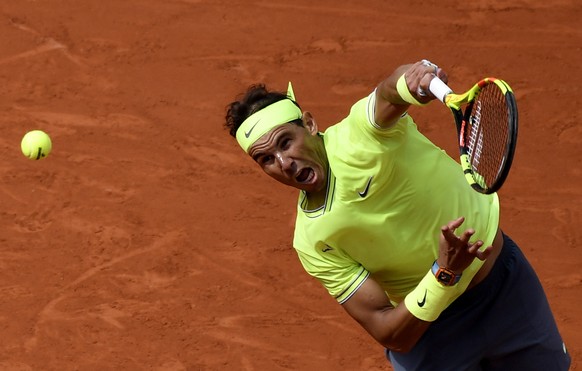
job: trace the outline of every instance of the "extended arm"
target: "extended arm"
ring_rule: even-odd
[[[426,92],[429,91],[428,87],[435,74],[445,82],[449,82],[446,73],[441,69],[422,62],[411,64],[403,65],[399,67],[387,78],[378,85],[376,91],[376,103],[375,118],[376,124],[383,128],[388,128],[397,122],[401,115],[408,110],[410,104],[403,100],[397,90],[397,83],[399,78],[404,74],[408,89],[413,97],[422,103],[427,103],[435,98],[429,93],[425,96],[418,95],[419,88]]]
[[[350,299],[343,304],[343,308],[377,341],[386,348],[400,352],[409,351],[428,328],[431,323],[419,319],[412,314],[403,302],[396,307],[392,306],[381,286],[371,278],[368,278]],[[468,229],[458,237],[453,232],[463,223],[464,219],[459,218],[442,227],[439,248],[438,262],[452,271],[460,273],[476,258],[484,261],[491,252],[491,246],[481,251],[482,241],[469,243],[470,237],[474,234],[474,230]]]

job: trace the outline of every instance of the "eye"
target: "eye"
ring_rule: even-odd
[[[272,162],[274,157],[270,155],[262,155],[264,156],[260,156],[257,160],[257,164],[258,163],[262,166],[268,165],[268,164]]]
[[[289,138],[285,138],[281,141],[280,145],[281,149],[285,150],[289,148],[291,144],[291,140]]]

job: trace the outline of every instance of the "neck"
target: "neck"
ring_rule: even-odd
[[[314,210],[324,206],[327,194],[327,187],[325,187],[321,190],[316,192],[312,192],[306,193],[307,204],[306,205],[305,209],[308,210]]]
[[[325,163],[326,185],[319,190],[314,192],[310,192],[306,193],[307,204],[306,207],[307,210],[314,210],[324,206],[326,199],[328,191],[330,179],[330,175],[329,164],[327,158],[327,154],[325,149],[324,138],[323,134],[318,132],[316,137],[320,144],[319,149],[319,153],[320,157]]]

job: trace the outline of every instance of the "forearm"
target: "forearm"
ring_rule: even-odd
[[[376,99],[375,122],[378,126],[385,129],[390,127],[395,124],[404,112],[406,112],[411,104],[416,105],[425,105],[435,98],[429,91],[429,85],[432,79],[437,76],[446,83],[448,80],[446,73],[435,65],[425,60],[411,64],[403,65],[395,69],[392,74],[378,85],[376,91]]]
[[[342,304],[343,308],[351,316],[379,343],[383,346],[394,351],[405,352],[411,349],[429,326],[430,322],[424,321],[415,317],[409,312],[404,303],[402,303],[396,307],[392,306],[384,291],[373,279],[369,278],[348,301]]]
[[[395,71],[387,78],[380,83],[377,87],[377,98],[382,100],[392,105],[401,106],[400,108],[404,111],[409,107],[409,103],[403,100],[399,94],[396,87],[398,79],[407,71],[414,65],[408,63],[407,65],[403,65],[395,69]]]
[[[448,306],[453,301],[468,287],[464,281],[449,285],[439,282],[429,266],[426,274],[418,284],[397,307],[392,306],[383,288],[372,278],[368,278],[353,295],[350,299],[343,304],[344,309],[355,319],[360,323],[373,338],[386,348],[400,352],[405,352],[411,349],[428,328]],[[461,277],[468,281],[471,277]]]
[[[372,322],[375,322],[368,331],[373,338],[384,347],[390,350],[401,352],[408,352],[414,347],[420,338],[426,331],[429,327],[431,322],[424,321],[417,318],[411,314],[402,302],[398,307],[377,313],[378,317]]]
[[[407,110],[409,106],[400,96],[397,90],[396,85],[399,77],[409,69],[410,65],[403,65],[398,68],[387,78],[378,85],[376,91],[375,122],[379,127],[386,129],[395,124],[398,120]]]

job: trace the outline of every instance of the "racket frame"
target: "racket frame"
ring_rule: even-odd
[[[459,141],[460,163],[466,179],[473,189],[480,193],[489,194],[496,192],[501,188],[509,173],[513,159],[517,140],[518,122],[517,104],[512,90],[505,81],[492,77],[484,78],[463,94],[456,94],[441,80],[435,76],[431,81],[429,88],[432,94],[449,108],[454,117]],[[473,105],[482,89],[489,84],[495,84],[501,91],[505,98],[508,109],[508,139],[506,143],[505,153],[500,167],[501,171],[498,174],[494,183],[489,186],[482,186],[477,179],[478,174],[475,173],[471,164],[471,160],[466,142],[466,138],[465,128],[469,120]],[[463,113],[463,107],[466,107]]]

